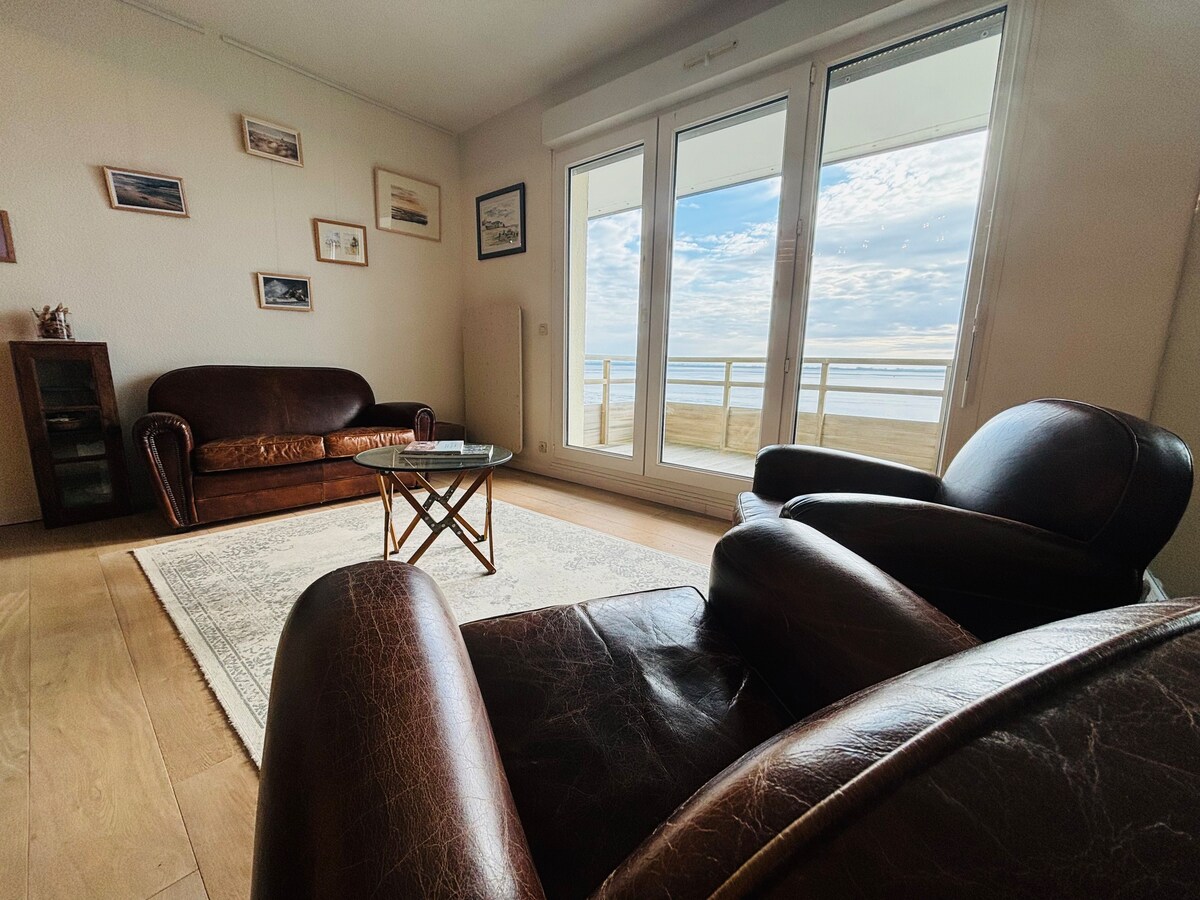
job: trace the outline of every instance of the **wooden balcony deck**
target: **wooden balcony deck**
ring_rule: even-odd
[[[795,438],[797,443],[855,452],[931,470],[936,467],[942,422],[827,413],[826,403],[828,395],[842,393],[939,398],[943,412],[949,364],[948,360],[864,358],[844,359],[805,359],[805,364],[821,366],[819,381],[803,383],[803,390],[816,392],[817,411],[799,414]],[[761,383],[734,380],[734,366],[748,362],[763,362],[746,358],[691,357],[669,362],[723,364],[725,380],[668,379],[668,384],[702,385],[721,390],[722,404],[668,401],[666,411],[664,462],[744,476],[751,476],[761,430],[761,411],[731,404],[731,390],[740,387],[762,387]],[[603,362],[603,377],[588,379],[587,384],[602,385],[602,402],[583,405],[583,446],[629,453],[633,430],[634,403],[611,401],[611,385],[632,383],[632,379],[612,377],[610,363],[620,357],[588,357]],[[941,390],[899,387],[880,387],[830,382],[830,369],[841,365],[940,368],[944,374]]]

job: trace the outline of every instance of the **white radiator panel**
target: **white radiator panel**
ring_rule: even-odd
[[[518,304],[499,304],[467,310],[463,335],[464,359],[465,415],[468,439],[477,442],[497,444],[519,453],[523,446],[522,343],[522,310]]]

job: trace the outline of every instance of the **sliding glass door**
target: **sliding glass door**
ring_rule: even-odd
[[[556,275],[562,291],[555,389],[561,429],[552,444],[557,461],[640,476],[708,494],[744,489],[758,448],[774,442],[808,442],[936,469],[969,316],[972,283],[978,300],[979,223],[987,220],[996,173],[988,167],[1005,13],[1001,11],[922,31],[894,45],[855,58],[845,47],[828,50],[829,62],[808,62],[658,116],[654,120],[555,154],[559,219]]]
[[[643,457],[641,411],[644,407],[646,315],[649,299],[649,255],[651,235],[654,171],[654,130],[643,126],[579,148],[563,160],[559,199],[565,209],[560,275],[565,297],[561,327],[562,391],[559,404],[563,430],[559,451],[578,462],[624,471],[640,471]]]
[[[797,442],[853,451],[933,470],[937,466],[956,363],[969,265],[974,247],[1004,22],[1003,11],[944,29],[830,69],[821,144],[819,192],[803,336],[803,364],[793,438]]]

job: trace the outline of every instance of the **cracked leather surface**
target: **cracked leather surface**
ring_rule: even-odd
[[[1200,690],[1197,686],[1200,609],[1195,603],[1149,604],[1091,614],[986,644],[869,688],[809,717],[735,763],[702,788],[613,874],[596,896],[604,898],[807,897],[1118,896],[1118,886],[1135,884],[1127,896],[1157,896],[1155,884],[1179,888],[1188,872],[1193,881],[1180,896],[1195,896],[1200,854]],[[1182,633],[1165,646],[1159,643],[1172,626]]]
[[[584,603],[466,624],[462,629],[534,859],[549,897],[584,897],[676,807],[711,776],[794,719],[750,669],[707,611],[702,598],[693,588],[678,588]]]
[[[251,435],[212,441],[200,445],[193,451],[193,462],[198,472],[213,472],[279,466],[325,459],[325,446],[321,435],[293,434],[277,435]]]
[[[717,545],[708,604],[693,589],[665,589],[456,626],[433,582],[401,563],[364,563],[325,576],[303,594],[284,629],[274,674],[261,780],[254,878],[254,897],[488,897],[613,898],[868,897],[1188,897],[1200,888],[1200,601],[1139,604],[1070,618],[984,644],[895,580],[806,525],[777,519],[739,526]]]
[[[536,899],[543,897],[459,630],[432,579],[418,569],[398,563],[371,562],[340,569],[318,580],[300,597],[284,629],[273,678],[260,785],[253,885],[254,898],[346,897]]]
[[[327,457],[334,458],[351,457],[364,450],[410,443],[415,440],[415,431],[411,428],[386,428],[375,426],[363,426],[336,430],[324,435],[325,452]]]

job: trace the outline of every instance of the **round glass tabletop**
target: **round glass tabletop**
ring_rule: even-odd
[[[503,464],[512,459],[513,453],[505,448],[493,445],[487,445],[490,449],[489,456],[432,456],[404,452],[405,444],[362,451],[354,456],[355,462],[365,467],[385,471],[405,471],[428,472],[465,471],[493,467]]]

